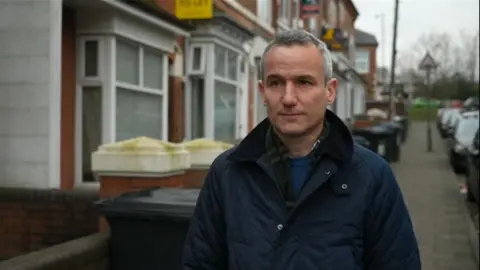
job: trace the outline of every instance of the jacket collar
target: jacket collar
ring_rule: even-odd
[[[328,109],[325,115],[325,119],[328,123],[329,133],[325,140],[321,143],[322,153],[330,156],[340,162],[346,162],[351,159],[353,152],[353,139],[350,132],[341,119]],[[250,161],[255,162],[267,152],[267,149],[265,141],[271,127],[271,123],[267,118],[255,127],[240,143],[231,153],[228,157],[228,159],[235,162]]]

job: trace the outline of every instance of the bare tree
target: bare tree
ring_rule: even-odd
[[[399,53],[399,68],[404,71],[410,71],[418,72],[418,64],[428,50],[435,59],[439,65],[436,71],[436,78],[449,77],[459,74],[470,77],[475,73],[476,61],[478,58],[477,52],[478,44],[478,31],[474,33],[465,31],[461,31],[456,35],[451,35],[447,33],[436,33],[438,32],[427,33],[419,37],[416,43],[408,50]]]
[[[426,89],[424,83],[425,76],[418,68],[419,63],[427,51],[429,52],[438,63],[438,68],[432,75],[432,82],[434,86],[434,97],[439,98],[447,98],[453,96],[464,96],[469,94],[464,91],[470,91],[471,89],[466,90],[464,82],[473,82],[477,80],[478,48],[478,31],[473,32],[461,31],[454,35],[443,33],[433,32],[424,34],[408,49],[399,53],[398,62],[398,68],[404,77],[406,75],[410,78],[409,83],[415,85],[415,91],[417,96],[423,96]]]

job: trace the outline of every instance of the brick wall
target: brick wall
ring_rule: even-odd
[[[0,188],[0,260],[16,256],[48,247],[84,236],[94,233],[98,231],[98,215],[91,203],[97,200],[97,190],[73,190],[69,191],[51,190]]]
[[[184,100],[185,96],[184,91],[184,84],[182,78],[179,77],[169,76],[169,137],[169,141],[177,143],[183,141],[185,134],[185,115]]]
[[[110,236],[108,231],[103,233],[97,233],[44,249],[26,254],[7,260],[0,262],[0,270],[25,270],[40,269],[44,270],[57,269],[80,270],[105,270],[109,269],[109,251],[108,249]]]
[[[357,50],[369,50],[369,72],[365,74],[361,74],[362,77],[367,83],[366,91],[368,100],[373,100],[375,96],[375,83],[376,77],[375,79],[377,67],[376,64],[377,59],[376,54],[376,49],[378,49],[374,46],[359,46],[358,45]]]

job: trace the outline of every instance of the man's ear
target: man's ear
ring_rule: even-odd
[[[262,80],[259,80],[258,83],[258,90],[262,98],[262,101],[265,102],[265,96],[264,89],[265,91],[264,85]]]
[[[335,100],[338,83],[339,82],[335,79],[333,78],[328,81],[326,86],[327,94],[327,99],[329,104],[332,104],[334,101]]]

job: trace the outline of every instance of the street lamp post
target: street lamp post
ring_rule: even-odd
[[[427,98],[427,152],[432,152],[433,150],[432,142],[431,119],[431,101],[432,95],[431,76],[431,72],[437,68],[437,64],[428,51],[422,60],[419,65],[419,69],[425,71],[426,75]]]
[[[381,43],[382,50],[381,48],[382,59],[381,63],[383,68],[386,68],[386,56],[385,51],[386,53],[386,42],[385,37],[386,39],[385,30],[385,15],[384,13],[380,13],[375,16],[375,18],[380,19],[381,29]],[[381,76],[383,87],[383,91],[386,92],[388,86],[386,82],[387,82],[387,72],[382,72]]]

